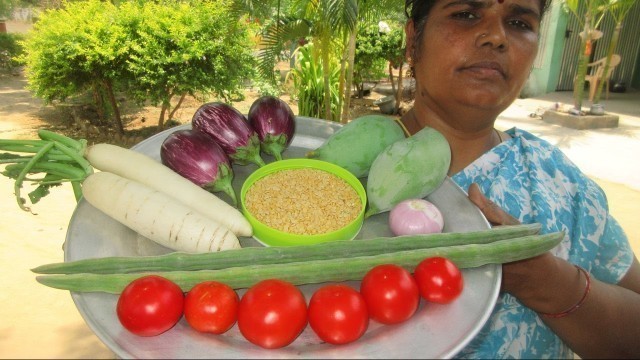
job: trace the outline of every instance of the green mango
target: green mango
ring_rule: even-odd
[[[320,147],[307,153],[305,157],[326,161],[345,168],[359,178],[366,177],[373,162],[379,153],[391,144],[405,138],[404,130],[396,121],[389,117],[378,115],[365,115],[350,121],[329,137]]]
[[[423,198],[437,189],[446,178],[451,161],[451,152],[449,144],[445,137],[437,130],[427,127],[410,137],[393,143],[380,153],[373,162],[370,169],[367,184],[368,207],[364,218],[380,213],[391,210],[395,205],[404,200],[412,198]]]

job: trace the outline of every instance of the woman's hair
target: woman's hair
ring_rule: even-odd
[[[415,43],[420,44],[425,23],[432,8],[438,0],[405,0],[405,13],[408,19],[413,21],[415,34]],[[541,16],[543,16],[547,9],[550,2],[550,0],[540,0]],[[414,50],[419,53],[419,49]]]

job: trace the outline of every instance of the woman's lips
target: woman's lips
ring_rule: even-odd
[[[490,61],[484,61],[478,62],[463,67],[462,70],[469,71],[482,77],[493,77],[498,76],[502,78],[506,78],[505,72],[502,66],[498,62]]]

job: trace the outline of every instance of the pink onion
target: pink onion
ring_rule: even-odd
[[[389,225],[392,232],[396,236],[434,233],[438,233],[442,232],[444,225],[444,221],[441,211],[432,203],[423,199],[408,199],[399,203],[392,208],[389,215]]]

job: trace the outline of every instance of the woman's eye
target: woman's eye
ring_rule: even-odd
[[[532,30],[532,26],[526,22],[521,20],[510,20],[508,23],[512,26],[517,28],[519,30],[528,31]]]
[[[479,18],[474,13],[467,11],[461,11],[463,12],[459,12],[452,14],[453,19],[454,18],[458,18],[460,19],[471,20]]]

